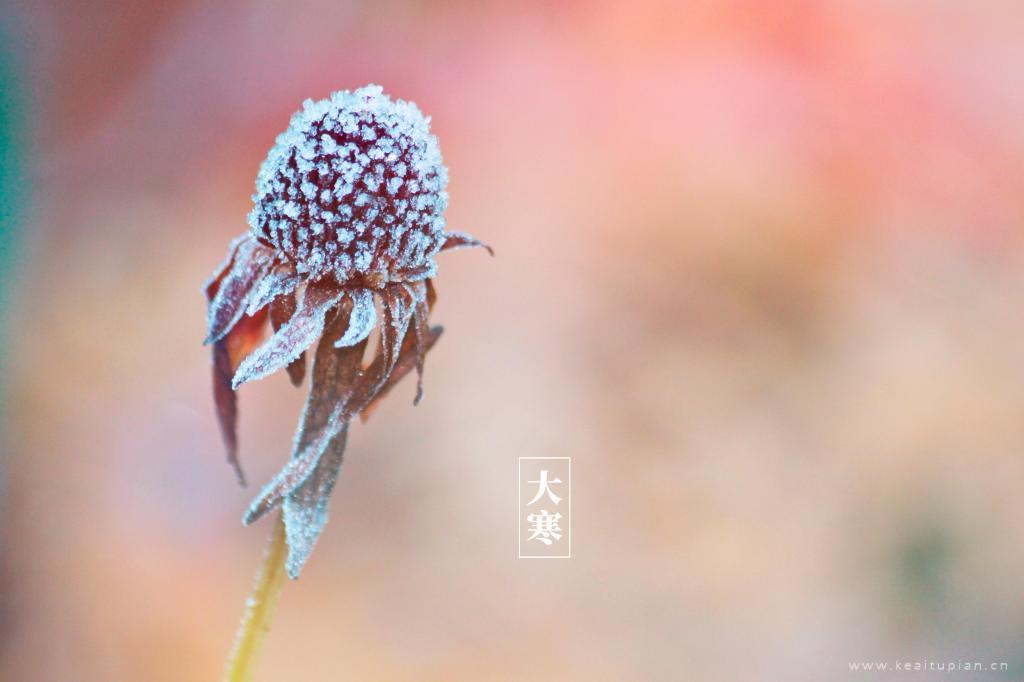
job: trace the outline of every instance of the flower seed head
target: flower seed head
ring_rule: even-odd
[[[429,121],[414,103],[390,99],[379,86],[371,85],[352,91],[340,91],[321,101],[308,100],[276,141],[261,167],[256,180],[255,206],[247,221],[258,240],[278,250],[301,274],[316,280],[331,273],[342,285],[354,279],[381,284],[413,271],[432,267],[432,258],[444,243],[447,174],[436,137],[429,132]]]

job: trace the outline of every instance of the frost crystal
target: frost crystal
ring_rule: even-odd
[[[429,132],[429,121],[412,102],[390,99],[379,86],[371,85],[352,91],[340,91],[321,101],[307,100],[274,145],[262,165],[256,180],[255,206],[248,218],[253,235],[265,244],[271,245],[293,264],[298,274],[316,279],[331,272],[341,284],[356,276],[371,276],[377,281],[388,281],[403,272],[423,267],[440,249],[445,240],[443,215],[447,205],[447,174],[436,137]]]

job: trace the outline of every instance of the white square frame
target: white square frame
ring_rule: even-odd
[[[572,466],[571,457],[566,456],[552,457],[532,457],[522,456],[517,458],[517,553],[519,559],[570,559],[572,554],[572,526],[574,520],[572,514],[572,498],[574,494],[572,480]],[[522,550],[522,496],[521,492],[522,474],[522,464],[523,460],[542,460],[546,461],[563,460],[568,462],[569,482],[570,491],[568,501],[568,508],[570,520],[567,555],[549,555],[545,556],[523,555]]]

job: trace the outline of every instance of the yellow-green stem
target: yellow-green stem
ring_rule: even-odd
[[[263,641],[274,615],[278,596],[285,580],[284,560],[286,553],[285,529],[282,517],[278,514],[274,529],[255,580],[252,592],[246,603],[245,611],[237,633],[233,647],[225,668],[223,682],[250,682]]]

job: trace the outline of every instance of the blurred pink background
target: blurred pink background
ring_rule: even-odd
[[[270,526],[239,524],[254,488],[240,489],[223,458],[210,393],[201,284],[245,225],[257,165],[302,100],[375,82],[430,114],[451,173],[449,224],[494,244],[498,257],[465,251],[441,256],[436,317],[447,332],[427,362],[425,400],[414,409],[409,381],[352,433],[328,528],[300,581],[287,585],[259,669],[258,680],[821,680],[872,677],[848,672],[851,660],[1007,661],[1009,672],[957,673],[958,679],[1017,679],[1024,671],[1024,495],[1024,368],[1019,357],[1024,325],[1024,166],[1024,7],[1014,2],[879,1],[585,2],[60,2],[10,3],[0,12],[25,82],[31,203],[24,214],[7,348],[8,429],[4,473],[0,680],[217,680]],[[564,562],[516,559],[515,458],[547,455],[574,458],[573,558]],[[242,462],[257,486],[284,464],[304,396],[278,374],[241,391]]]

